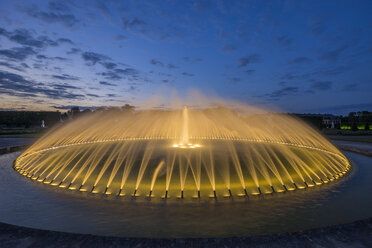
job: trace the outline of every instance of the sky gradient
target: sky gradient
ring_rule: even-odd
[[[53,110],[65,110],[73,106],[89,107],[110,106],[121,106],[127,103],[137,106],[155,94],[165,94],[174,90],[181,94],[195,88],[204,94],[218,96],[260,106],[276,106],[287,112],[346,114],[351,111],[372,110],[372,1],[210,1],[66,1],[0,1],[0,109]]]

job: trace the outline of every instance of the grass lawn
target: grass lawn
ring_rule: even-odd
[[[5,129],[0,129],[0,137],[5,138],[37,138],[43,135],[47,130],[48,129],[43,130],[32,128],[9,128]]]
[[[355,136],[362,136],[360,137],[367,136],[371,136],[372,134],[372,130],[362,130],[354,131],[346,129],[323,129],[321,132],[326,135],[338,135]]]
[[[349,141],[358,142],[372,143],[372,136],[341,136],[331,136],[330,139],[335,140]]]
[[[38,138],[42,136],[44,134],[42,133],[27,133],[25,134],[0,134],[0,138]]]

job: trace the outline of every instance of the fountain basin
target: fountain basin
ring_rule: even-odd
[[[186,194],[184,199],[178,199],[179,190],[168,201],[158,197],[147,198],[143,195],[133,199],[129,194],[118,198],[111,195],[95,194],[48,186],[42,183],[22,177],[12,169],[12,163],[21,153],[14,153],[0,156],[0,185],[4,190],[0,196],[0,201],[8,204],[0,204],[0,221],[7,223],[35,228],[69,232],[126,237],[171,238],[222,237],[231,237],[290,232],[350,222],[361,219],[371,217],[372,199],[366,196],[372,194],[370,179],[372,175],[371,158],[351,153],[345,153],[346,157],[353,163],[352,170],[339,180],[309,188],[295,191],[289,191],[276,194],[264,194],[257,196],[225,198],[225,197],[210,198],[206,197],[192,198]]]

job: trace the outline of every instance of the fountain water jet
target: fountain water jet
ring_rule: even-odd
[[[182,143],[186,145],[187,144],[189,144],[189,139],[188,122],[188,111],[187,106],[184,106],[183,111],[183,130]]]
[[[190,192],[197,192],[197,197],[210,196],[215,197],[222,195],[232,197],[235,192],[239,195],[257,194],[279,192],[310,187],[335,180],[346,174],[350,169],[351,165],[344,155],[335,147],[317,132],[305,124],[287,115],[274,114],[260,110],[262,112],[239,112],[226,107],[192,108],[185,106],[181,109],[167,110],[149,110],[130,112],[99,112],[87,115],[48,133],[22,154],[14,163],[14,167],[19,173],[37,181],[67,189],[89,190],[93,193],[114,194],[119,196],[130,195],[137,197],[145,192],[152,198],[157,191],[165,192],[164,198],[168,198],[172,195],[178,195],[182,198],[188,197]]]
[[[152,192],[155,184],[155,182],[160,170],[162,169],[164,165],[164,161],[162,160],[156,168],[153,175],[151,183],[150,191],[151,192]],[[151,193],[150,193],[150,194],[151,197]]]

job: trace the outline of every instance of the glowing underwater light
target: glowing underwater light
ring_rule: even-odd
[[[198,144],[189,144],[191,143],[187,144],[182,144],[182,143],[180,144],[175,144],[171,147],[176,148],[181,148],[185,149],[189,148],[190,149],[198,148],[202,147]]]

